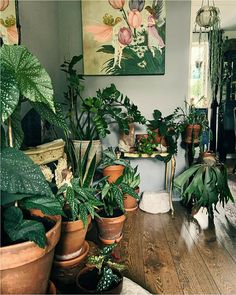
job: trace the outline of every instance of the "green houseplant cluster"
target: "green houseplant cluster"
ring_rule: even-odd
[[[110,134],[109,125],[112,124],[118,124],[120,130],[128,134],[129,132],[129,123],[135,122],[144,124],[146,120],[141,114],[136,105],[126,96],[125,96],[118,91],[114,84],[102,90],[98,90],[95,97],[91,97],[83,98],[82,93],[84,89],[83,78],[76,69],[77,64],[81,61],[82,55],[78,56],[74,56],[70,61],[65,61],[63,65],[61,66],[63,71],[66,72],[67,76],[68,87],[65,93],[65,104],[67,111],[67,117],[69,121],[69,125],[71,132],[71,139],[88,140],[103,138],[108,134]]]
[[[1,178],[1,202],[3,207],[4,229],[10,240],[15,241],[29,240],[35,242],[41,247],[45,247],[46,243],[45,232],[44,226],[39,222],[25,217],[24,210],[29,209],[40,209],[43,213],[51,215],[64,215],[60,204],[53,194],[40,169],[37,165],[21,151],[18,149],[21,145],[24,135],[21,128],[20,108],[23,101],[29,101],[33,107],[49,121],[58,126],[66,129],[66,125],[58,106],[55,103],[53,97],[53,90],[50,78],[35,56],[28,51],[26,47],[22,46],[17,46],[3,45],[0,50],[1,74],[1,160],[2,167]]]

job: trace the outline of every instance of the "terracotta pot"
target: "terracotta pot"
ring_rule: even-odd
[[[57,260],[69,260],[78,257],[81,253],[88,227],[91,221],[91,217],[89,214],[88,218],[88,222],[86,227],[84,227],[83,222],[80,220],[68,222],[62,222],[61,231],[61,237],[55,251],[55,256]]]
[[[113,215],[118,216],[116,217],[102,217],[98,218],[96,217],[95,219],[97,223],[99,232],[99,239],[105,244],[112,244],[115,242],[119,242],[122,238],[122,231],[124,223],[124,222],[126,218],[122,211],[118,210],[115,210],[114,213],[119,212],[119,213]],[[99,212],[99,216],[104,216],[103,211]]]
[[[51,230],[46,233],[47,241],[47,246],[43,249],[39,247],[33,242],[25,242],[0,248],[1,266],[0,264],[1,276],[1,294],[45,294],[48,286],[49,277],[53,260],[54,253],[54,249],[60,238],[61,226],[61,217],[57,216],[50,216],[50,219],[54,220],[56,223]]]
[[[63,269],[71,268],[77,266],[83,262],[87,255],[89,250],[89,245],[87,241],[84,241],[83,245],[82,246],[80,255],[74,258],[66,260],[58,260],[54,259],[53,264],[56,268]]]
[[[126,194],[124,196],[124,205],[125,209],[127,212],[134,211],[138,208],[138,204],[137,200],[130,195]],[[140,189],[138,188],[134,191],[138,194],[139,194]]]
[[[95,154],[96,154],[96,161],[97,163],[100,162],[102,155],[102,144],[100,140],[92,140],[92,146],[89,155],[88,161],[88,165],[92,160]],[[73,142],[77,156],[79,156],[80,144],[81,146],[81,150],[82,158],[90,142],[89,140],[73,140]]]
[[[122,174],[123,176],[123,174],[125,167],[121,165],[111,165],[113,166],[109,166],[103,169],[103,176],[108,176],[108,179],[107,179],[109,183],[114,183]]]
[[[193,139],[195,144],[199,143],[199,137],[201,126],[197,124],[193,125],[192,126],[191,124],[187,126],[185,131],[185,135],[184,142],[189,144],[193,142],[192,141]]]
[[[144,139],[148,138],[148,134],[136,134],[136,143],[139,143],[141,139],[143,139],[144,137]]]
[[[49,281],[47,290],[47,294],[57,294],[57,291],[55,286],[53,282],[51,281]]]
[[[98,294],[98,290],[97,292],[95,285],[96,286],[99,280],[98,274],[98,270],[94,268],[88,267],[84,267],[79,273],[76,277],[76,282],[77,290],[79,294]],[[103,291],[102,294],[120,294],[122,290],[123,284],[123,277],[120,272],[116,271],[118,270],[113,270],[115,274],[116,274],[122,279],[119,283],[108,290],[107,291]]]
[[[158,129],[154,130],[156,133],[156,142],[159,144],[161,144],[166,147],[167,145],[167,143],[165,137],[160,135]]]

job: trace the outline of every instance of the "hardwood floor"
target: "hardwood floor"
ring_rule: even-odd
[[[174,206],[176,211],[174,218],[169,214],[162,214],[154,215],[143,212],[139,210],[133,213],[129,213],[124,229],[124,237],[118,246],[121,253],[121,257],[124,257],[127,268],[125,275],[148,290],[152,293],[173,294],[236,294],[236,205],[231,203],[224,208],[219,207],[219,213],[215,213],[214,223],[209,222],[205,211],[201,211],[193,218],[187,214],[186,210],[180,203],[175,202]]]

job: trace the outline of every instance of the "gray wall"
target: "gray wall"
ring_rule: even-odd
[[[150,118],[152,111],[156,108],[161,110],[165,116],[173,111],[177,106],[182,106],[184,100],[188,95],[189,52],[190,44],[190,31],[191,1],[167,1],[167,21],[166,54],[166,72],[164,76],[109,77],[86,77],[86,91],[85,95],[94,95],[97,89],[105,87],[111,83],[115,84],[119,90],[125,94],[137,104],[144,115]],[[61,94],[65,83],[63,75],[58,71],[59,65],[63,62],[64,58],[69,58],[82,52],[81,28],[80,1],[65,1],[51,2],[25,1],[20,4],[21,11],[20,18],[22,26],[22,40],[40,59],[50,73],[55,85],[57,95]],[[158,190],[163,188],[164,182],[164,164],[155,160],[144,159],[132,161],[134,165],[138,164],[142,179],[141,190]],[[183,169],[185,164],[184,156],[184,152],[180,147],[177,159],[177,172]],[[117,134],[114,133],[104,141],[104,145],[117,145],[118,140]]]

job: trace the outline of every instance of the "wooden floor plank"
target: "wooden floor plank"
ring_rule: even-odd
[[[183,208],[177,204],[178,208],[178,215],[176,219],[177,223],[184,222],[185,225],[199,251],[203,259],[221,294],[236,294],[236,264],[234,260],[226,249],[222,244],[218,236],[217,231],[220,231],[220,227],[216,227],[213,223],[208,223],[208,218],[203,212],[199,212],[195,217],[195,222],[183,217],[185,213]]]
[[[177,273],[182,287],[185,294],[219,294],[219,291],[200,254],[192,238],[186,228],[184,224],[180,219],[174,218],[164,213],[161,217],[162,222],[165,232],[168,244],[170,248],[176,268]],[[179,214],[177,210],[176,215]]]

